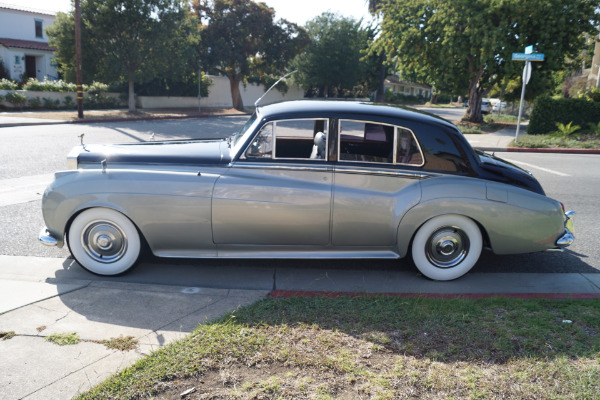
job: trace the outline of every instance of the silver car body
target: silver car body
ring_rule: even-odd
[[[559,202],[518,184],[503,182],[505,176],[491,174],[492,168],[505,168],[507,176],[524,176],[523,181],[531,178],[496,159],[489,161],[489,168],[478,173],[469,170],[454,172],[441,171],[432,160],[445,153],[429,149],[422,136],[428,130],[441,129],[451,135],[458,152],[468,159],[465,165],[486,164],[473,151],[455,127],[439,119],[404,110],[342,102],[294,102],[260,108],[241,133],[227,140],[188,141],[109,146],[82,145],[75,148],[68,157],[72,169],[56,173],[55,179],[43,195],[43,213],[46,225],[39,238],[46,243],[63,246],[72,221],[82,211],[94,208],[112,209],[124,215],[133,223],[156,256],[193,258],[216,257],[259,258],[396,258],[407,256],[413,236],[425,222],[441,215],[459,215],[474,221],[481,231],[485,245],[497,254],[512,254],[563,248],[572,241],[572,236],[565,239],[567,218]],[[278,158],[279,150],[270,148],[271,156],[264,159],[259,147],[266,145],[283,147],[286,142],[260,132],[280,126],[306,125],[307,120],[328,132],[327,155],[322,158]],[[364,123],[365,127],[377,124],[394,136],[394,149],[387,162],[375,155],[368,161],[352,159],[343,148],[361,143],[340,127]],[[407,164],[400,163],[400,137],[410,136],[417,161]],[[289,143],[301,140],[297,137],[288,136]],[[382,110],[389,113],[380,118]]]

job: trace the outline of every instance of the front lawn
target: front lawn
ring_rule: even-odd
[[[165,347],[82,395],[79,399],[117,399],[146,398],[169,399],[191,398],[204,399],[387,399],[410,398],[449,399],[594,399],[600,398],[600,300],[526,300],[495,298],[477,300],[412,298],[374,296],[366,297],[266,299],[216,321],[200,326],[189,337]]]
[[[533,148],[565,148],[588,149],[600,149],[600,136],[589,134],[575,134],[564,138],[551,134],[547,134],[543,135],[524,135],[519,137],[518,142],[512,141],[508,147]]]

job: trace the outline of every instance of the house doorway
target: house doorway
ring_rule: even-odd
[[[34,56],[30,56],[26,55],[25,58],[25,72],[28,78],[37,78],[36,63],[36,57]]]

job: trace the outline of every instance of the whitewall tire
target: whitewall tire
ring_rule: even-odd
[[[483,245],[481,232],[476,223],[467,217],[452,214],[439,216],[431,219],[421,226],[414,237],[411,249],[413,261],[420,272],[430,279],[443,281],[456,279],[465,274],[473,267],[479,258]]]
[[[72,255],[83,268],[95,274],[108,276],[124,273],[135,265],[140,255],[141,249],[141,243],[139,234],[134,224],[124,215],[112,209],[98,207],[89,209],[82,212],[74,219],[68,230],[67,241]]]

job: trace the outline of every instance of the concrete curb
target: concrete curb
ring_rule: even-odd
[[[305,297],[311,298],[366,297],[373,297],[377,296],[388,297],[415,298],[448,299],[463,299],[472,300],[497,297],[523,299],[538,299],[561,300],[591,300],[600,299],[600,293],[499,293],[451,293],[453,294],[443,293],[370,293],[348,292],[330,292],[308,291],[275,290],[269,293],[267,297],[274,298],[282,298]]]
[[[600,154],[600,149],[587,149],[565,148],[520,148],[508,147],[503,151],[510,152],[519,152],[542,153],[553,153],[576,154]]]

